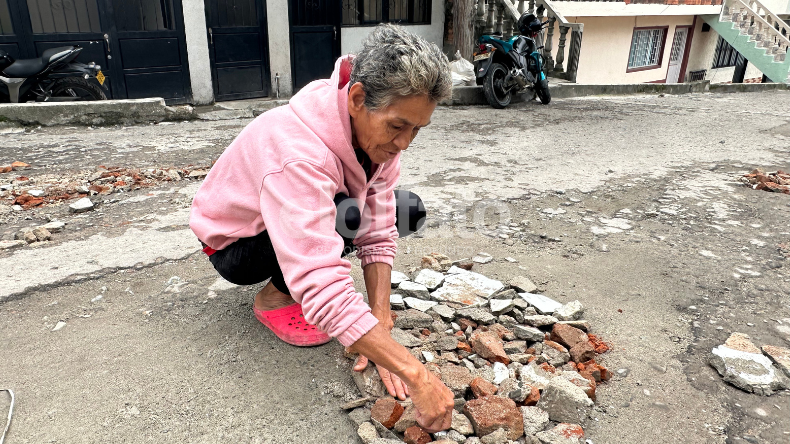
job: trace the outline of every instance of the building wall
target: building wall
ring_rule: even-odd
[[[292,95],[293,91],[291,72],[290,33],[288,6],[288,0],[266,0],[269,51],[271,82],[271,96],[275,98],[277,91],[277,83],[275,79],[279,74],[279,92],[281,97],[287,97]]]
[[[734,67],[712,68],[716,48],[719,36],[715,30],[711,29],[706,32],[702,32],[702,26],[704,21],[698,18],[696,26],[688,63],[687,72],[705,69],[707,71],[705,79],[713,83],[731,83],[734,72]],[[744,81],[748,80],[761,79],[764,74],[753,65],[749,63],[744,77]]]
[[[204,0],[182,0],[183,7],[185,31],[193,104],[198,105],[211,104],[214,100],[212,78],[208,42],[206,34],[207,30],[204,4]]]
[[[760,0],[760,4],[761,3],[772,12],[777,15],[782,14],[790,14],[790,0]]]
[[[443,45],[444,21],[445,17],[444,4],[443,0],[432,0],[431,21],[431,25],[403,25],[410,31],[423,37],[430,42],[434,43],[441,49]],[[350,26],[341,28],[341,54],[347,54],[357,52],[361,47],[361,43],[375,26]]]
[[[622,84],[656,82],[665,80],[667,73],[671,47],[676,26],[692,25],[694,18],[690,16],[633,16],[629,17],[565,17],[569,22],[584,23],[581,51],[576,83],[589,84]],[[627,68],[634,27],[668,26],[667,34],[661,64],[658,68],[627,73]],[[558,48],[559,30],[556,26],[553,41],[553,53]],[[566,59],[570,38],[569,31],[566,42]]]

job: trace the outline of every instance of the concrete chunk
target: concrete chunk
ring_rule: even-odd
[[[543,295],[531,293],[519,293],[519,296],[543,314],[552,314],[563,305],[560,303]]]

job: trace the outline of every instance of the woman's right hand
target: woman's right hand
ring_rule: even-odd
[[[453,394],[434,374],[429,371],[421,364],[419,364],[422,368],[422,372],[415,382],[409,385],[410,394],[416,411],[416,419],[419,425],[429,432],[434,433],[450,428],[452,420],[452,412],[454,408]]]

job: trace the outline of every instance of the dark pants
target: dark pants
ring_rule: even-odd
[[[223,278],[237,285],[253,285],[271,278],[273,285],[280,291],[286,294],[290,294],[283,277],[268,231],[264,231],[253,237],[239,239],[222,250],[217,251],[209,257],[211,263]],[[426,213],[423,202],[416,194],[406,191],[395,190],[396,208],[396,226],[400,237],[404,237],[417,231],[425,223]],[[333,200],[337,209],[336,230],[344,240],[345,247],[341,256],[345,256],[355,251],[353,240],[361,224],[361,213],[354,200],[343,194],[337,194]]]

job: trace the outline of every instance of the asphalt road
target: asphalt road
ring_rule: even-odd
[[[500,111],[482,107],[440,108],[403,157],[401,185],[425,199],[431,220],[419,236],[399,240],[397,271],[418,265],[422,252],[442,252],[456,260],[484,250],[497,260],[476,270],[503,281],[520,274],[530,276],[547,295],[563,302],[580,299],[595,332],[614,345],[601,361],[611,369],[628,369],[628,374],[599,387],[596,412],[585,428],[593,443],[787,443],[790,439],[790,397],[787,392],[761,398],[724,384],[707,362],[708,353],[733,331],[747,332],[758,345],[790,346],[790,260],[778,244],[790,244],[790,197],[744,188],[737,178],[755,168],[790,170],[790,92],[651,96],[558,100],[547,106],[529,104]],[[19,229],[57,219],[68,224],[46,244],[0,252],[0,388],[13,387],[19,400],[7,443],[154,442],[203,442],[304,443],[357,442],[355,430],[338,405],[357,396],[339,344],[301,350],[281,343],[251,315],[251,300],[258,288],[222,285],[187,227],[188,207],[200,180],[185,180],[98,198],[97,211],[71,216],[63,204],[0,214],[0,239],[11,239]],[[208,166],[248,121],[218,121],[107,128],[57,127],[1,135],[0,165],[18,160],[33,164],[24,174],[38,187],[95,171],[98,165],[140,168]],[[523,224],[528,234],[521,239],[500,239],[496,227],[513,222]],[[607,234],[614,218],[625,219],[629,228]],[[358,261],[352,273],[363,291]],[[19,173],[0,174],[2,184]]]

